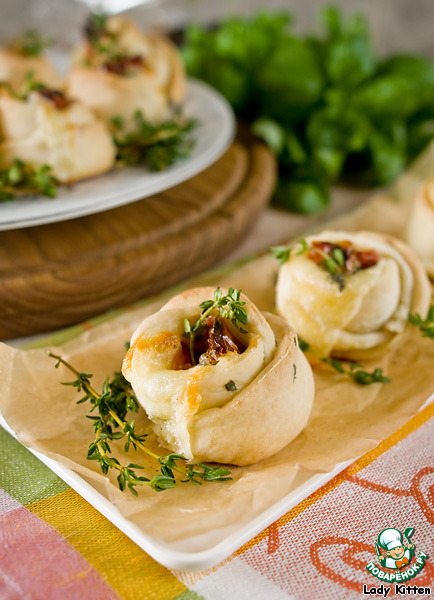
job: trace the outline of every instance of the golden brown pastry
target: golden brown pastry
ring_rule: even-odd
[[[3,88],[0,92],[0,166],[4,168],[10,165],[17,158],[25,162],[40,166],[47,165],[52,166],[52,173],[60,182],[69,182],[103,173],[113,167],[115,156],[115,147],[111,136],[105,124],[96,118],[89,108],[76,101],[69,102],[62,93],[46,89],[30,92],[25,99],[18,98]]]
[[[307,238],[305,244],[292,250],[289,259],[280,267],[276,291],[276,304],[278,313],[285,318],[303,340],[308,343],[313,351],[323,357],[331,355],[352,359],[373,358],[373,350],[384,351],[388,345],[406,326],[409,312],[417,312],[425,316],[429,308],[431,293],[429,282],[420,261],[410,248],[395,238],[370,232],[325,231]]]
[[[434,279],[434,180],[428,180],[421,188],[413,203],[412,210],[408,224],[406,235],[407,242],[419,256],[427,271],[430,277]]]
[[[247,323],[239,328],[216,310],[205,316],[203,302],[214,298],[214,290],[210,288],[195,288],[177,295],[157,312],[143,321],[132,336],[131,346],[123,362],[122,372],[131,383],[138,399],[153,423],[154,429],[164,445],[190,459],[239,465],[254,463],[277,452],[297,436],[307,423],[313,402],[314,384],[310,366],[298,346],[295,334],[280,317],[262,313],[244,296],[240,297],[247,315]],[[192,327],[201,316],[206,317],[191,349],[189,339],[185,337],[186,319]]]
[[[140,110],[145,118],[154,123],[167,118],[169,106],[182,103],[186,95],[186,80],[182,64],[177,50],[170,40],[161,35],[144,33],[131,21],[119,16],[114,16],[107,19],[101,27],[88,29],[88,40],[76,50],[73,59],[74,63],[67,80],[68,94],[90,106],[100,117],[108,121],[115,117],[122,117],[128,125],[136,111]]]
[[[32,73],[35,80],[44,84],[51,88],[61,89],[62,85],[62,80],[55,71],[53,67],[45,57],[41,56],[28,56],[13,49],[5,47],[0,49],[0,81],[10,83],[13,87],[21,85],[24,80]]]

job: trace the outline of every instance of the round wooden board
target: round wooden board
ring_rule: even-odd
[[[0,338],[5,339],[34,334],[77,323],[108,310],[125,305],[155,293],[216,264],[235,247],[249,230],[269,200],[275,184],[276,168],[274,157],[263,145],[250,139],[246,142],[235,141],[224,156],[207,170],[186,182],[155,196],[104,212],[63,222],[0,233]]]

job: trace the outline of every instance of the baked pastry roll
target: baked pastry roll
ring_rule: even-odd
[[[409,244],[419,256],[427,271],[430,277],[434,279],[434,180],[429,180],[423,185],[415,199],[412,208],[406,234],[406,239]]]
[[[13,87],[21,85],[31,73],[35,80],[44,84],[48,87],[58,89],[62,86],[62,81],[49,61],[44,56],[31,56],[12,46],[0,48],[0,81],[9,83]]]
[[[122,372],[131,383],[138,400],[153,423],[154,429],[164,446],[189,458],[203,461],[242,465],[253,463],[274,454],[295,438],[306,425],[312,406],[314,391],[313,376],[309,365],[298,345],[296,335],[282,319],[270,314],[262,314],[245,296],[240,295],[247,315],[247,324],[238,329],[231,320],[214,311],[208,315],[195,341],[192,359],[188,340],[185,336],[186,321],[192,325],[203,315],[204,308],[199,305],[213,296],[213,288],[195,288],[177,295],[157,312],[143,321],[132,336],[130,348],[123,361]]]
[[[4,89],[0,91],[0,167],[5,168],[18,158],[24,162],[40,166],[45,165],[51,166],[53,175],[61,182],[69,182],[103,173],[113,166],[115,157],[115,147],[111,136],[105,124],[96,118],[89,108],[78,102],[70,102],[61,92],[45,89],[30,92],[25,99],[15,96]]]
[[[157,122],[167,118],[169,106],[179,104],[186,98],[186,80],[182,64],[177,50],[170,40],[161,35],[142,32],[132,21],[119,16],[114,16],[107,19],[99,28],[93,23],[87,29],[88,40],[75,51],[73,58],[73,66],[67,79],[68,94],[90,106],[98,116],[108,121],[115,117],[122,117],[128,127],[134,114],[139,110],[145,118],[152,122]]]
[[[373,350],[379,355],[406,325],[409,312],[416,312],[426,316],[430,303],[430,285],[420,261],[410,248],[395,238],[370,232],[325,231],[306,238],[301,247],[295,248],[279,270],[276,291],[276,305],[278,313],[285,318],[303,340],[308,343],[312,351],[323,357],[332,355],[356,360],[373,357]]]

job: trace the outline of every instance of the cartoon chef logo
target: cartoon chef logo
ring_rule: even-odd
[[[403,535],[398,529],[392,528],[387,528],[380,532],[375,547],[378,560],[381,566],[392,569],[401,569],[409,564],[415,552],[415,545],[409,541],[414,532],[414,528],[406,528]],[[380,550],[384,550],[384,555]],[[407,543],[403,539],[406,538]]]
[[[365,567],[369,573],[384,583],[400,583],[405,582],[414,577],[422,570],[428,557],[424,551],[419,550],[414,560],[412,560],[415,554],[415,545],[411,542],[411,538],[414,532],[414,528],[409,527],[405,529],[403,535],[399,529],[389,527],[381,531],[374,545],[378,563],[371,561]],[[385,572],[381,567],[388,569]]]

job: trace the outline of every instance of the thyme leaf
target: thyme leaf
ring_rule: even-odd
[[[146,166],[152,171],[161,171],[171,165],[178,159],[188,157],[194,145],[193,139],[189,135],[196,123],[193,119],[188,119],[179,114],[162,123],[153,124],[146,120],[141,111],[137,111],[134,116],[135,126],[133,130],[125,130],[124,120],[118,116],[111,119],[114,131],[114,141],[117,148],[117,162],[122,165],[129,166]]]
[[[364,370],[361,364],[354,361],[346,361],[346,363],[334,358],[323,358],[320,360],[329,365],[338,372],[351,378],[356,383],[359,385],[369,385],[375,383],[387,383],[391,381],[391,379],[383,375],[383,371],[382,368],[375,368],[371,373]]]
[[[23,31],[22,35],[10,41],[8,45],[13,50],[25,56],[36,57],[40,56],[46,48],[52,45],[52,40],[46,37],[38,31],[33,29]]]
[[[298,255],[304,254],[309,248],[308,242],[304,239],[300,239],[297,243],[298,245],[292,247],[284,246],[285,245],[271,247],[270,250],[275,258],[279,260],[279,265],[284,264],[293,254]]]
[[[226,390],[232,392],[232,391],[236,391],[238,389],[237,385],[233,380],[229,380],[225,385]]]
[[[359,385],[369,385],[375,383],[387,383],[391,381],[391,379],[384,375],[382,368],[375,368],[372,373],[370,373],[364,370],[361,364],[355,361],[343,361],[330,357],[326,358],[324,357],[320,360],[329,365],[336,371],[353,379],[353,381]],[[304,352],[310,351],[310,345],[299,337],[298,338],[298,344],[301,350]]]
[[[300,349],[304,352],[308,351],[310,349],[310,345],[306,342],[300,337],[298,335],[298,344]]]
[[[408,318],[410,323],[415,326],[419,328],[422,333],[422,337],[426,337],[434,339],[434,304],[432,304],[429,309],[428,314],[424,320],[419,313],[413,314],[409,313]]]
[[[75,387],[78,392],[84,392],[84,396],[77,403],[90,402],[90,413],[95,411],[98,415],[87,415],[93,422],[95,437],[88,448],[87,459],[98,461],[102,472],[106,474],[112,469],[118,472],[117,479],[118,486],[121,491],[128,489],[133,495],[138,495],[137,487],[148,486],[155,491],[163,491],[174,487],[178,484],[173,472],[177,472],[188,479],[180,481],[200,484],[204,481],[226,481],[231,479],[229,470],[224,467],[214,467],[198,463],[190,463],[184,455],[170,454],[164,457],[153,452],[145,443],[147,436],[136,431],[134,419],[127,421],[128,413],[137,413],[139,409],[137,400],[129,383],[120,372],[116,372],[111,380],[107,378],[103,385],[101,393],[97,392],[91,384],[92,374],[78,371],[63,358],[50,352],[49,356],[56,360],[56,369],[61,363],[75,375],[75,380],[63,384]],[[112,454],[110,441],[125,439],[124,452],[128,453],[130,448],[143,451],[160,465],[160,472],[151,479],[137,474],[137,470],[145,469],[142,465],[134,463],[122,464]]]
[[[10,167],[4,169],[0,169],[0,202],[13,200],[15,197],[40,194],[52,198],[56,196],[59,182],[51,173],[51,167],[47,165],[37,166],[25,163],[16,158]]]
[[[11,86],[11,84],[7,81],[0,81],[0,87],[6,89],[9,94],[14,98],[21,100],[27,100],[31,92],[38,91],[46,89],[45,85],[35,79],[33,71],[29,71],[20,85],[16,88]]]
[[[200,332],[205,323],[206,319],[213,311],[217,311],[222,317],[230,320],[237,328],[242,333],[249,333],[243,326],[248,324],[248,317],[244,306],[246,302],[240,301],[241,291],[235,288],[230,288],[224,297],[222,291],[219,286],[214,293],[214,300],[206,300],[199,305],[202,310],[201,315],[193,326],[188,319],[184,319],[184,335],[189,338],[189,343],[191,363],[194,367],[196,363],[194,353],[194,349],[195,335]]]
[[[103,35],[108,35],[107,26],[108,15],[101,13],[91,12],[84,26],[84,33],[86,37],[92,44],[97,42]]]
[[[304,238],[298,242],[298,246],[291,247],[281,246],[272,247],[271,250],[273,254],[282,264],[289,260],[294,253],[298,255],[308,253],[308,258],[312,260],[319,266],[329,273],[331,280],[337,284],[341,292],[345,286],[345,276],[349,274],[354,273],[361,268],[367,268],[359,265],[358,267],[355,261],[354,266],[350,264],[344,248],[336,244],[324,243],[330,248],[327,250],[321,247],[321,242],[314,242],[310,245]]]

